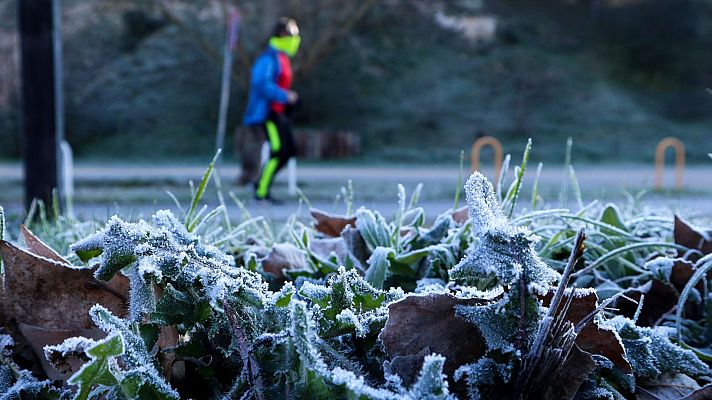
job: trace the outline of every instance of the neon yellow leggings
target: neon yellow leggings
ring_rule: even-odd
[[[280,114],[271,115],[265,123],[266,136],[270,146],[270,158],[263,168],[257,184],[256,193],[256,197],[260,198],[264,198],[268,197],[271,185],[277,172],[283,167],[291,157],[295,155],[295,146],[290,127],[289,122],[286,117]]]

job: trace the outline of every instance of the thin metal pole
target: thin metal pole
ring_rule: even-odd
[[[233,59],[233,52],[236,46],[239,32],[239,13],[237,9],[231,6],[229,12],[224,50],[224,56],[221,85],[221,91],[218,122],[216,137],[216,151],[223,148],[224,144],[226,126],[229,103],[230,89],[230,81]]]
[[[61,0],[52,0],[53,35],[54,77],[55,103],[55,140],[57,152],[58,166],[59,166],[57,171],[59,184],[57,190],[60,201],[60,207],[63,207],[71,193],[68,193],[69,187],[72,183],[67,181],[74,178],[67,174],[72,172],[71,164],[73,161],[71,157],[71,149],[65,139],[64,89],[63,56],[62,33],[61,4]]]

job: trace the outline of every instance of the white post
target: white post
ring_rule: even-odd
[[[297,158],[293,157],[289,159],[287,166],[288,180],[288,194],[291,196],[297,196],[297,164],[296,159]]]
[[[270,147],[269,142],[265,141],[262,146],[261,149],[261,153],[260,164],[263,169],[265,165],[266,165],[270,157]]]
[[[63,195],[65,200],[70,201],[73,199],[74,184],[73,179],[73,153],[69,144],[66,140],[62,140],[60,144],[61,160],[61,169],[60,178],[61,192]]]

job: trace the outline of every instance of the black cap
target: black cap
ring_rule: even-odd
[[[299,34],[299,29],[295,20],[291,18],[285,17],[281,17],[275,24],[272,32],[272,36],[276,37],[285,36],[295,36]]]

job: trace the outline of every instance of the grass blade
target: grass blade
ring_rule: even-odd
[[[541,172],[543,167],[543,163],[540,162],[538,165],[534,183],[533,186],[532,192],[531,203],[532,211],[536,210],[538,204],[539,196],[539,181]]]
[[[460,162],[459,167],[457,184],[455,194],[453,210],[457,210],[459,207],[459,201],[461,192],[463,185],[462,180],[463,176],[464,156],[464,152],[465,151],[461,150],[460,155]]]
[[[508,197],[505,201],[509,206],[509,210],[507,216],[511,219],[515,209],[521,189],[522,183],[528,160],[532,144],[531,137],[527,142],[520,167],[518,169],[514,184],[514,188],[512,192],[508,193]]]
[[[190,225],[191,221],[201,199],[212,174],[215,164],[221,154],[221,150],[219,148],[204,174],[200,183],[191,200],[191,204],[185,217],[185,221],[186,226]]]

